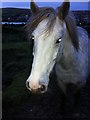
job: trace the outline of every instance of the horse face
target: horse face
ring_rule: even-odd
[[[65,23],[61,21],[57,16],[56,19],[52,28],[53,29],[47,30],[48,28],[48,23],[49,19],[48,18],[43,20],[44,21],[41,21],[33,32],[32,34],[32,38],[34,41],[33,55],[34,57],[32,66],[31,73],[28,79],[27,80],[26,84],[28,89],[35,93],[43,93],[47,91],[47,89],[49,82],[49,77],[51,70],[52,70],[57,58],[58,52],[59,50],[59,57],[62,53],[63,49],[63,41],[64,43],[63,39],[65,32],[66,27]]]

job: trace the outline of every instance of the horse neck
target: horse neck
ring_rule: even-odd
[[[68,31],[66,27],[66,32],[64,38],[63,42],[64,40],[63,47],[63,54],[65,57],[74,56],[74,55],[76,51],[72,43],[72,41]]]

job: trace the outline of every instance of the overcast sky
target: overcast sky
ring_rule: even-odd
[[[5,7],[9,7],[20,8],[29,8],[30,4],[29,2],[2,2],[2,5],[0,5],[1,8],[1,6],[5,8]],[[74,2],[70,3],[71,5],[70,9],[73,10],[90,10],[89,5],[90,2]],[[38,6],[42,7],[45,6],[50,6],[55,8],[60,5],[62,4],[59,2],[37,2]]]

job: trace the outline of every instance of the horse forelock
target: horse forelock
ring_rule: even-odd
[[[39,12],[35,13],[37,14],[32,14],[30,18],[28,24],[27,22],[26,28],[28,33],[29,39],[32,33],[41,21],[42,21],[47,18],[49,19],[48,22],[48,27],[47,29],[48,33],[51,29],[52,27],[53,29],[54,21],[55,21],[57,16],[58,16],[57,11],[56,11],[52,8],[48,7],[44,7],[40,9]],[[71,38],[72,43],[76,50],[78,51],[79,47],[79,43],[78,38],[77,30],[75,18],[70,14],[68,14],[64,21],[66,24],[66,26],[68,30],[69,34]],[[62,20],[62,19],[59,15],[59,19]]]
[[[29,21],[26,26],[27,31],[30,37],[32,33],[41,21],[43,21],[43,20],[48,18],[49,20],[48,19],[48,24],[47,28],[48,26],[47,31],[50,31],[56,18],[56,14],[54,9],[52,8],[44,7],[42,8],[41,8],[37,14],[32,14],[32,15],[29,20]]]

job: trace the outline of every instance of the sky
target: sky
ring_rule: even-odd
[[[1,4],[0,7],[6,8],[7,7],[21,8],[30,8],[30,3],[28,2],[2,2],[2,6]],[[70,5],[71,6],[70,9],[73,10],[90,10],[89,6],[90,2],[71,2]],[[51,7],[56,8],[56,7],[61,5],[61,2],[37,2],[37,5],[41,7],[46,6],[50,6]]]
[[[64,0],[34,0],[32,1],[39,2],[63,2]],[[0,1],[5,2],[30,2],[30,0],[0,0]],[[66,1],[75,2],[79,1],[77,2],[89,2],[90,0],[65,0]]]

